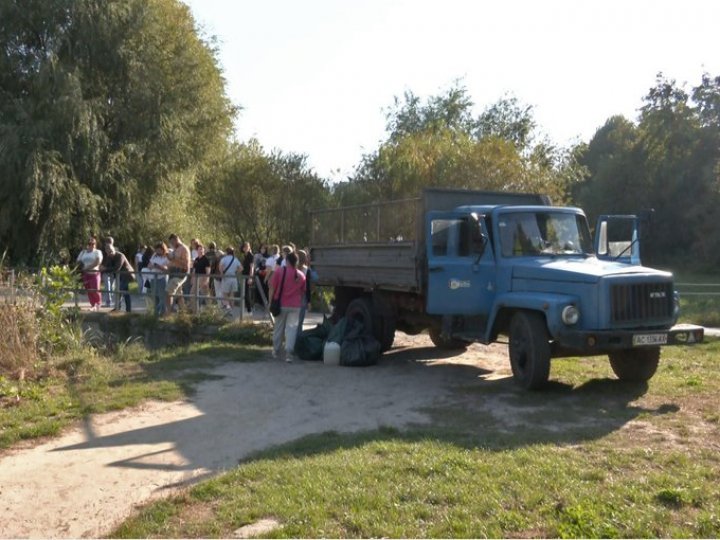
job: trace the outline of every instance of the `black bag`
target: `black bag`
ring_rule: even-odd
[[[307,330],[301,331],[297,337],[294,352],[301,360],[322,360],[325,342],[332,326],[328,319],[324,318],[322,324],[318,324],[315,328]]]
[[[274,295],[270,305],[270,313],[275,317],[279,316],[281,312],[281,298],[283,290],[287,268],[283,268],[283,272],[281,282],[281,286],[278,294]]]
[[[373,365],[377,363],[381,354],[381,345],[373,336],[366,331],[362,323],[358,321],[350,321],[341,346],[340,359],[340,366],[360,367]]]

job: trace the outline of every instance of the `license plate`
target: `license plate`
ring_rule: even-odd
[[[639,334],[633,335],[633,346],[658,345],[663,345],[667,344],[667,334],[664,333],[660,334]]]

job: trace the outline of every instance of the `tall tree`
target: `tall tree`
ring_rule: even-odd
[[[126,240],[136,241],[141,235],[181,228],[187,220],[187,205],[196,191],[203,167],[220,151],[229,137],[234,110],[226,97],[214,50],[198,36],[188,7],[176,0],[1,0],[0,9],[0,244],[8,246],[14,260],[31,260],[41,253],[79,245],[89,232],[109,231]]]
[[[439,186],[480,189],[541,192],[548,194],[557,202],[565,200],[569,184],[576,181],[580,172],[571,154],[556,148],[545,141],[536,143],[535,124],[530,107],[523,107],[513,98],[503,98],[476,118],[473,113],[473,103],[464,87],[455,85],[442,95],[430,97],[425,103],[409,91],[404,96],[404,102],[396,97],[394,105],[387,113],[387,138],[376,151],[364,156],[351,182],[362,188],[366,201],[414,196],[424,187]]]
[[[266,152],[257,140],[251,140],[246,143],[234,145],[229,156],[207,191],[209,210],[218,237],[234,242],[247,240],[257,244],[269,242],[285,242],[292,241],[301,246],[308,245],[311,236],[310,210],[328,205],[329,187],[308,167],[306,156],[279,151]]]
[[[595,135],[589,144],[580,150],[581,161],[590,171],[589,178],[574,189],[577,200],[594,214],[602,212],[631,212],[646,208],[656,209],[654,223],[646,242],[647,252],[654,261],[669,263],[680,261],[698,266],[712,266],[720,262],[720,240],[717,233],[720,202],[720,106],[720,79],[704,75],[700,85],[688,92],[674,81],[660,74],[644,99],[637,124],[618,118],[612,118]]]

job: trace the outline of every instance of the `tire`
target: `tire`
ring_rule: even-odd
[[[390,316],[382,316],[374,312],[372,300],[366,297],[359,297],[352,300],[347,306],[345,313],[345,317],[349,320],[353,319],[361,321],[367,334],[371,334],[380,343],[382,353],[391,349],[394,341],[395,333],[395,325],[394,318]]]
[[[373,322],[374,334],[376,338],[381,343],[381,351],[385,352],[391,349],[395,338],[395,333],[396,327],[394,318],[391,316],[384,316],[376,315]]]
[[[513,316],[510,326],[509,353],[514,380],[519,386],[527,390],[534,390],[542,388],[547,382],[549,377],[551,354],[549,336],[543,316],[539,313],[520,311]]]
[[[372,302],[367,298],[361,296],[350,301],[345,312],[345,317],[349,320],[357,320],[362,322],[366,334],[374,334],[374,329],[372,309]]]
[[[660,348],[647,348],[645,349],[622,350],[609,354],[609,358],[612,370],[620,381],[637,382],[645,382],[652,378],[656,371],[659,363],[660,353]]]
[[[333,310],[331,317],[332,323],[337,323],[340,319],[346,315],[347,308],[356,294],[354,289],[338,286],[334,288],[334,297],[335,295]]]
[[[451,338],[446,338],[441,335],[441,329],[438,327],[431,327],[429,330],[430,339],[437,348],[445,350],[454,350],[463,351],[467,349],[468,343],[463,341]]]

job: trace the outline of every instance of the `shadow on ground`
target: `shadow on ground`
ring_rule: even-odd
[[[667,414],[678,410],[673,404],[647,409],[634,404],[647,390],[647,385],[631,385],[608,379],[592,380],[578,387],[556,382],[543,392],[527,393],[516,388],[509,377],[493,377],[494,370],[478,362],[462,363],[464,356],[422,345],[415,348],[398,348],[386,355],[378,366],[357,369],[326,366],[318,362],[297,362],[292,365],[267,359],[250,363],[227,363],[209,370],[210,379],[199,382],[190,405],[178,416],[152,418],[142,426],[98,436],[87,421],[85,442],[57,448],[55,452],[128,446],[127,456],[106,465],[110,467],[164,471],[188,471],[185,481],[157,487],[164,490],[222,471],[271,447],[297,456],[384,438],[438,438],[469,447],[506,449],[540,443],[573,444],[594,440],[618,430],[641,414]],[[323,433],[358,433],[359,437],[316,436]],[[175,452],[180,459],[168,460],[166,453]],[[187,353],[178,350],[178,358]]]

